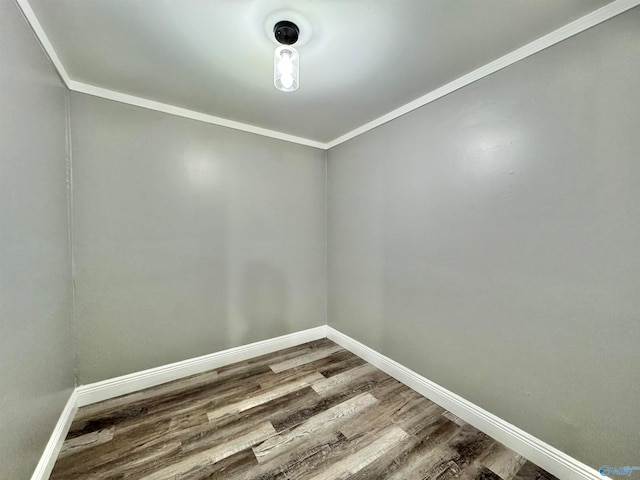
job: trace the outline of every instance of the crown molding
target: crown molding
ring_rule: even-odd
[[[246,132],[315,148],[326,150],[328,144],[317,141],[224,118],[128,94],[92,85],[74,80],[70,77],[43,28],[27,0],[15,0],[18,6],[37,37],[46,53],[52,62],[65,85],[69,90],[119,102],[177,116]]]
[[[58,72],[65,85],[69,88],[70,78],[60,59],[55,51],[44,30],[27,0],[15,0],[19,8],[22,12],[25,18],[30,25],[36,36]]]
[[[322,149],[327,148],[325,143],[272,130],[244,123],[223,118],[164,103],[103,88],[73,80],[70,80],[67,86],[72,91],[144,108],[177,116],[216,125],[246,132],[302,145]]]
[[[27,0],[15,0],[54,65],[67,88],[73,91],[195,120],[289,142],[326,150],[332,148],[421,107],[487,76],[616,16],[640,4],[640,0],[616,0],[479,68],[456,79],[449,83],[339,137],[329,142],[321,142],[276,131],[152,100],[84,83],[71,79]]]
[[[616,0],[596,10],[495,60],[433,91],[339,137],[327,143],[326,148],[329,149],[347,141],[364,133],[421,107],[502,69],[601,23],[630,9],[640,4],[640,0]]]

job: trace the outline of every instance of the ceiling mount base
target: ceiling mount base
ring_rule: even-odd
[[[299,30],[298,26],[294,22],[283,20],[276,23],[273,30],[276,39],[280,44],[287,45],[292,45],[296,43],[298,39],[299,35]]]

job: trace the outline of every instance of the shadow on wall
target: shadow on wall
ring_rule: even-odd
[[[248,264],[243,273],[240,294],[240,316],[242,320],[242,332],[238,332],[240,339],[235,343],[244,344],[283,335],[288,332],[287,320],[288,296],[285,276],[282,270],[265,263],[257,262]]]

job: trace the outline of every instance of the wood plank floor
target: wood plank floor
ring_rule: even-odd
[[[324,339],[85,407],[79,409],[50,479],[190,479],[314,479],[318,480],[357,479],[438,479],[535,480],[555,478],[463,421],[331,341]]]

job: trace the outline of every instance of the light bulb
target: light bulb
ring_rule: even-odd
[[[280,61],[279,65],[279,69],[282,75],[291,75],[293,70],[293,66],[291,62],[291,60],[288,55],[283,57]]]
[[[282,87],[286,88],[284,89],[290,89],[293,84],[293,76],[290,74],[283,74],[280,79],[281,81]]]
[[[297,90],[299,82],[299,59],[298,52],[292,47],[288,45],[284,45],[277,48],[274,53],[274,84],[276,88],[282,91],[289,92]]]

